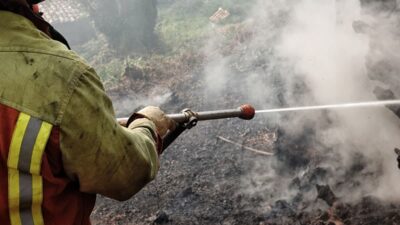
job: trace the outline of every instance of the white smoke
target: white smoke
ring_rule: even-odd
[[[116,116],[120,117],[130,116],[134,112],[146,106],[160,106],[164,104],[164,103],[168,101],[172,94],[170,90],[159,88],[151,90],[147,96],[140,94],[134,93],[130,93],[123,96],[115,96],[114,106],[116,110]]]
[[[285,29],[279,49],[280,53],[295,62],[296,71],[302,74],[317,103],[322,104],[365,101],[374,99],[373,92],[373,83],[368,79],[366,67],[366,57],[370,50],[368,36],[355,33],[352,25],[354,21],[362,19],[360,14],[361,10],[358,1],[315,1],[307,0],[298,5],[294,10],[292,16],[292,21]],[[349,167],[352,154],[360,152],[370,161],[365,169],[374,172],[378,172],[379,166],[383,166],[382,176],[376,181],[360,181],[364,184],[360,187],[363,193],[374,194],[386,199],[400,199],[400,191],[397,187],[400,183],[400,174],[394,161],[393,149],[400,144],[400,137],[399,120],[387,108],[371,108],[367,109],[341,110],[337,112],[336,127],[324,131],[324,136],[327,143],[332,142],[340,143],[336,149],[341,155],[342,161],[335,166]],[[380,184],[376,187],[367,187],[371,182]]]
[[[367,101],[376,100],[374,89],[377,85],[392,88],[399,88],[391,81],[398,81],[398,76],[400,61],[400,46],[397,34],[392,33],[396,22],[395,14],[380,15],[375,8],[362,10],[358,0],[303,0],[299,1],[283,0],[259,0],[250,14],[251,19],[241,24],[251,30],[252,35],[250,40],[246,45],[246,54],[251,55],[261,49],[270,51],[263,56],[269,67],[261,72],[254,70],[248,76],[248,82],[239,84],[245,86],[243,94],[260,106],[267,107],[275,106],[277,101],[277,84],[269,81],[272,74],[279,74],[286,88],[286,103],[294,106],[312,104],[328,104]],[[334,110],[329,112],[332,122],[320,121],[325,118],[319,113],[306,113],[290,120],[279,120],[278,124],[295,133],[303,132],[305,126],[313,122],[317,132],[317,136],[322,145],[331,152],[324,153],[335,155],[335,160],[319,162],[323,166],[331,168],[336,172],[330,180],[331,185],[338,182],[359,183],[356,187],[343,185],[341,190],[336,190],[338,195],[352,202],[366,195],[373,195],[385,200],[400,201],[400,172],[397,167],[393,150],[396,146],[400,146],[400,120],[386,108],[382,107],[356,109]],[[252,178],[244,178],[247,192],[264,192],[273,191],[278,195],[293,195],[284,191],[288,182],[273,173],[270,163],[264,163],[255,167],[255,176],[259,178],[257,182]],[[211,88],[206,93],[214,93],[225,88],[231,75],[231,56],[218,54],[214,55],[206,67],[206,81]],[[379,71],[386,75],[371,81],[371,65],[387,60],[394,68],[390,70]],[[366,159],[364,168],[357,174],[344,180],[344,174],[351,169],[355,155],[359,155]],[[298,96],[293,84],[299,79],[306,85],[310,92],[304,96]],[[361,23],[365,32],[358,32],[354,24]],[[279,184],[279,190],[271,190],[276,186],[269,184]],[[210,46],[217,46],[215,37]],[[397,94],[400,90],[392,90]],[[268,116],[258,118],[269,119]],[[234,48],[241,48],[240,44]],[[273,96],[268,98],[262,96]],[[266,181],[271,183],[266,185]]]

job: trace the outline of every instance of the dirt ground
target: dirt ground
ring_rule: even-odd
[[[161,168],[157,178],[130,200],[125,202],[119,202],[99,196],[92,218],[94,224],[171,224],[180,225],[215,224],[298,225],[395,225],[400,224],[400,204],[392,204],[384,203],[368,195],[355,202],[348,202],[336,196],[335,191],[340,185],[328,186],[327,178],[334,172],[313,163],[315,158],[322,157],[315,154],[309,147],[312,141],[312,130],[301,136],[292,136],[283,129],[261,118],[250,121],[234,119],[200,122],[197,127],[184,133],[166,151],[161,157]],[[239,105],[248,100],[235,95],[235,91],[227,92],[225,101],[214,102],[197,94],[204,84],[196,76],[197,69],[191,66],[195,60],[186,55],[182,64],[171,66],[174,62],[165,62],[161,68],[140,70],[133,68],[127,70],[127,74],[119,86],[107,89],[116,104],[117,111],[121,116],[129,113],[122,107],[124,96],[135,96],[138,92],[143,94],[154,86],[163,85],[173,92],[162,106],[168,112],[177,112],[186,107],[197,109],[212,109],[225,108]],[[244,145],[276,154],[273,157],[257,154],[217,138],[222,137]],[[282,182],[271,181],[269,177],[264,175],[269,173],[267,165],[275,165],[274,170],[283,174],[277,174],[276,179],[282,176]],[[274,192],[284,193],[281,187],[289,187],[298,194],[275,196]],[[169,68],[174,68],[180,72],[179,78],[172,76],[176,71]],[[301,169],[307,171],[299,176],[296,170]],[[153,82],[144,81],[141,73]],[[163,77],[163,79],[152,79],[156,77]],[[359,168],[355,166],[354,173]]]

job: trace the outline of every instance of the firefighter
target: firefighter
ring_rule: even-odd
[[[55,224],[59,225],[90,224],[89,217],[95,203],[96,193],[118,200],[127,200],[156,176],[159,166],[158,157],[162,150],[161,137],[169,130],[174,129],[174,123],[157,107],[147,107],[132,116],[133,121],[125,127],[116,122],[111,101],[106,95],[103,87],[95,71],[73,52],[69,50],[66,41],[33,9],[38,0],[0,0],[0,225],[17,224]]]

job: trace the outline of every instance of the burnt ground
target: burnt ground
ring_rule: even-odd
[[[335,116],[326,110],[308,115],[300,113],[283,114],[280,118],[258,116],[251,121],[232,119],[202,122],[179,137],[161,157],[161,168],[157,178],[127,202],[118,202],[99,196],[92,218],[94,224],[174,224],[178,225],[207,224],[306,225],[400,225],[400,203],[384,202],[362,191],[358,196],[347,196],[343,193],[359,190],[368,181],[375,181],[381,175],[379,161],[374,169],[367,164],[372,161],[361,154],[354,153],[348,168],[338,167],[340,145],[328,145],[319,139],[321,130],[328,129],[334,125]],[[209,59],[202,54],[188,51],[169,57],[152,58],[139,68],[133,65],[128,66],[117,85],[108,86],[108,93],[114,101],[118,116],[126,116],[143,105],[152,104],[160,105],[167,113],[175,113],[185,108],[201,111],[236,107],[244,103],[251,103],[258,109],[266,102],[279,107],[302,102],[313,103],[305,83],[281,60],[268,46],[273,46],[276,36],[260,36],[271,44],[265,46],[253,45],[251,39],[255,34],[250,27],[258,24],[241,24],[218,32],[230,38],[218,42],[212,47],[216,52],[208,52]],[[400,88],[395,79],[399,70],[398,63],[388,55],[381,41],[371,41],[371,49],[379,49],[388,57],[376,62],[372,50],[367,58],[368,79],[383,82],[383,87],[377,86],[374,91],[378,99],[399,99]],[[204,77],[205,63],[219,59],[219,55],[224,56],[230,71],[229,78],[216,97],[208,92]],[[256,98],[247,97],[245,86],[250,74],[262,74],[253,78],[254,85],[265,82],[272,90],[265,91],[274,95],[262,94]],[[220,139],[220,137],[263,151],[275,153],[271,156],[258,154]],[[301,132],[293,132],[289,124],[300,122],[295,118],[303,118]],[[291,73],[291,87],[286,87],[281,73]],[[395,114],[399,115],[399,107],[390,107]],[[284,71],[276,71],[275,67],[289,68]],[[396,156],[393,152],[393,164],[396,165]],[[279,15],[276,22],[285,21]],[[154,102],[154,95],[161,99]],[[274,57],[276,61],[270,62]]]
[[[338,225],[343,224],[358,225],[393,225],[400,224],[400,204],[384,203],[371,196],[365,196],[354,202],[348,202],[335,194],[342,184],[328,182],[328,178],[336,173],[319,165],[318,161],[326,156],[311,148],[311,142],[315,147],[314,130],[311,126],[302,136],[293,136],[282,127],[259,116],[251,121],[243,121],[236,119],[202,122],[196,127],[186,132],[173,143],[161,157],[161,168],[157,178],[131,199],[125,202],[119,202],[99,196],[92,218],[94,224],[175,224],[179,225],[202,224],[224,224],[291,225],[295,224]],[[119,108],[118,102],[126,96],[146,95],[153,87],[162,86],[173,92],[162,106],[168,113],[176,112],[186,107],[190,107],[197,110],[205,110],[236,107],[250,99],[245,99],[233,90],[227,90],[223,99],[216,102],[199,94],[205,85],[197,76],[201,71],[198,65],[203,57],[197,55],[185,54],[174,60],[165,60],[143,68],[127,68],[119,86],[114,86],[107,90]],[[218,136],[261,150],[276,153],[271,157],[258,154],[220,140]],[[346,176],[350,179],[355,173],[362,172],[363,160],[355,160],[354,166]],[[125,109],[116,111],[123,116],[129,113]],[[234,82],[240,81],[240,75]],[[268,176],[273,170],[274,176]]]
[[[267,156],[259,155],[221,141],[215,137],[220,136],[228,137],[232,140],[246,140],[253,132],[254,127],[248,128],[240,121],[231,120],[227,122],[216,123],[206,122],[181,136],[163,155],[161,159],[161,169],[156,179],[129,201],[121,203],[103,197],[99,197],[93,216],[94,224],[261,224],[319,224],[354,224],[371,225],[384,224],[391,225],[400,224],[400,205],[387,205],[371,197],[365,197],[359,202],[350,204],[344,203],[324,191],[314,195],[315,201],[308,201],[303,202],[300,195],[291,200],[285,198],[268,201],[270,193],[266,192],[259,194],[243,193],[243,177],[254,176],[253,169],[256,163],[266,163],[272,159]],[[293,189],[300,190],[306,189],[306,193],[317,190],[317,180],[326,175],[327,172],[320,168],[316,168],[304,177],[293,179]],[[268,179],[262,181],[267,185]],[[260,182],[255,178],[253,182]]]

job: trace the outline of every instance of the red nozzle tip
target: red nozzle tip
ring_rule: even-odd
[[[253,119],[255,115],[255,111],[254,107],[248,104],[246,104],[241,106],[240,105],[240,109],[242,112],[241,116],[239,118],[247,120],[249,120]]]

